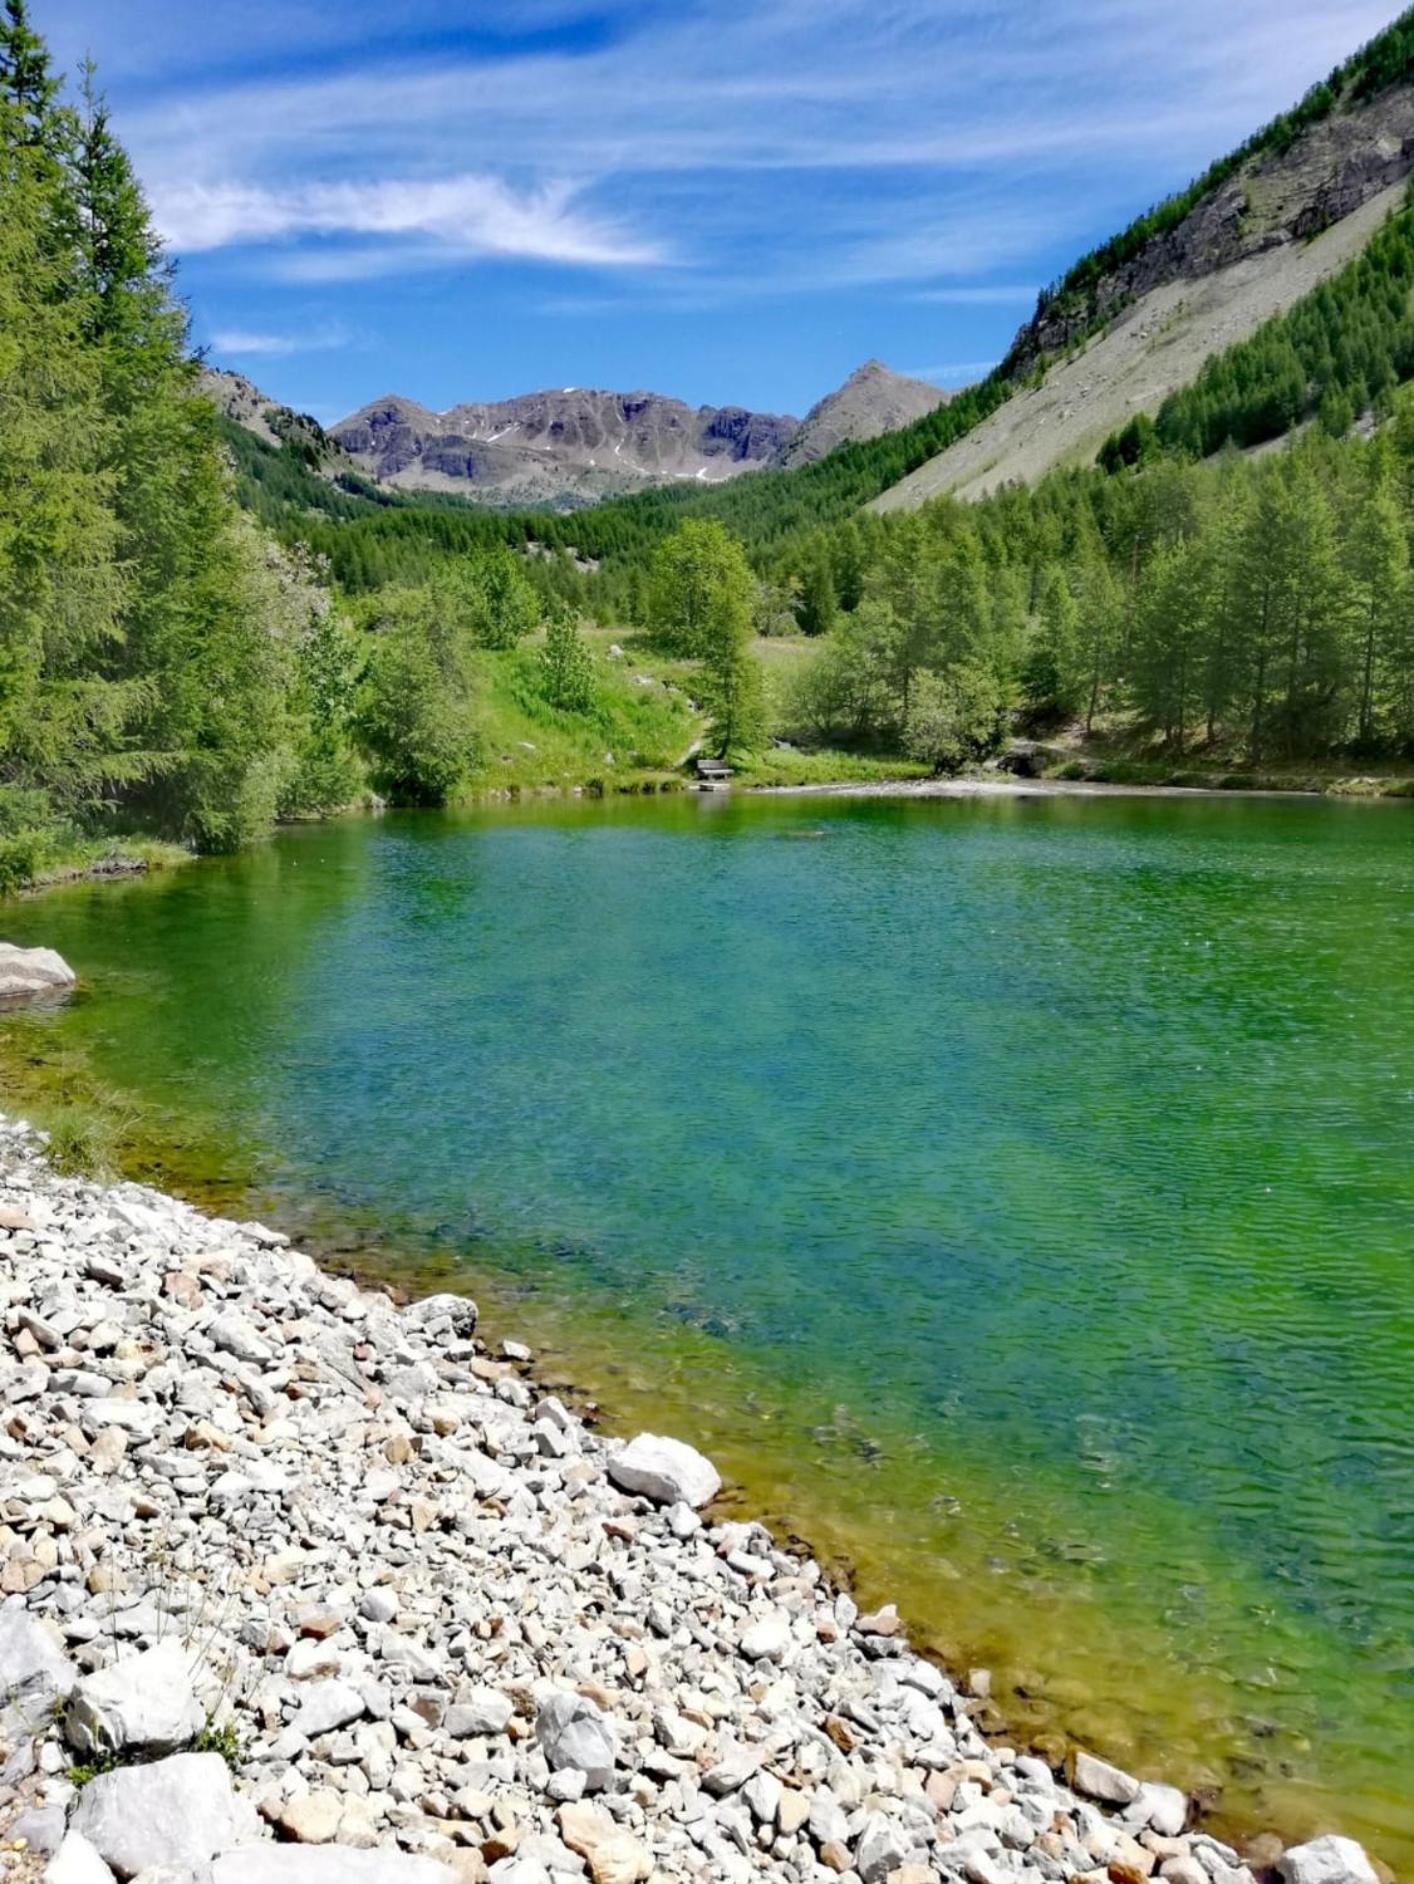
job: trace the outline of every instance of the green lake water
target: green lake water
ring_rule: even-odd
[[[146,1105],[146,1132],[179,1188],[227,1195],[395,1277],[465,1276],[494,1332],[526,1336],[624,1427],[652,1423],[698,1441],[729,1471],[743,1501],[854,1577],[866,1600],[896,1597],[919,1638],[963,1668],[986,1663],[1009,1732],[1054,1751],[1069,1737],[1205,1792],[1224,1826],[1345,1829],[1399,1868],[1414,1863],[1414,815],[1407,807],[1205,799],[751,799],[707,797],[385,817],[293,831],[253,855],[130,885],[77,886],[4,911],[10,938],[60,948],[82,976],[82,995],[59,1014],[0,1022],[0,1048],[75,1057]]]

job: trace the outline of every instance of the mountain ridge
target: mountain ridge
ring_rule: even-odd
[[[1092,462],[1108,435],[1141,416],[1152,418],[1170,395],[1194,380],[1208,358],[1246,339],[1359,254],[1399,204],[1400,192],[1414,172],[1414,81],[1406,77],[1343,110],[1317,116],[1275,149],[1262,146],[1236,167],[1214,166],[1221,179],[1185,209],[1136,245],[1116,237],[1108,247],[1127,250],[1112,271],[1087,275],[1082,289],[1044,293],[998,371],[1012,395],[977,426],[879,494],[874,508],[911,508],[943,493],[978,498],[1011,481],[1028,482],[1059,466]]]
[[[827,455],[843,443],[865,440],[906,426],[951,400],[952,394],[923,380],[897,373],[873,357],[854,370],[843,383],[813,406],[780,457],[781,468],[794,468]]]

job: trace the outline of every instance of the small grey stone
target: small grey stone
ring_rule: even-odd
[[[23,1713],[38,1716],[56,1700],[69,1696],[78,1678],[78,1671],[65,1654],[51,1631],[17,1600],[0,1608],[0,1694]]]
[[[493,1688],[479,1687],[461,1693],[447,1709],[442,1721],[443,1729],[455,1739],[504,1733],[513,1712],[511,1699]]]
[[[294,1731],[308,1739],[314,1739],[343,1727],[361,1718],[365,1711],[365,1700],[359,1690],[348,1683],[337,1679],[311,1681],[302,1691],[301,1704],[292,1722]]]
[[[1127,1805],[1135,1800],[1139,1791],[1139,1781],[1122,1770],[1081,1749],[1074,1757],[1073,1782],[1075,1789],[1088,1797],[1112,1804]]]
[[[905,1862],[909,1854],[909,1847],[898,1825],[882,1813],[875,1812],[868,1815],[860,1832],[854,1853],[854,1866],[865,1884],[882,1884],[889,1874]]]
[[[58,1851],[65,1837],[66,1813],[60,1806],[30,1807],[20,1814],[10,1827],[6,1837],[13,1841],[23,1840],[30,1851],[46,1856]]]

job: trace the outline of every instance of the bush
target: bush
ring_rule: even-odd
[[[951,771],[992,751],[999,742],[1003,723],[1004,696],[993,672],[974,663],[960,663],[942,673],[925,672],[916,680],[904,730],[904,746],[909,756],[932,766],[935,771]]]
[[[47,862],[51,851],[51,838],[49,832],[29,830],[0,838],[0,894],[12,893],[33,881]]]

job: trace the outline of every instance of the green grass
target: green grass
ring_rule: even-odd
[[[868,755],[825,749],[777,747],[752,756],[737,765],[737,782],[751,786],[774,787],[837,783],[883,782],[931,777],[931,768],[902,756]]]
[[[596,703],[588,714],[567,713],[548,704],[542,692],[539,637],[512,651],[478,656],[480,761],[469,782],[473,793],[489,790],[587,787],[641,789],[676,776],[706,724],[694,704],[691,667],[650,652],[638,641],[597,629],[585,635],[595,658]],[[608,653],[614,644],[624,650],[618,656]]]
[[[119,1092],[96,1078],[84,1054],[55,1048],[47,1024],[23,1013],[8,1015],[0,1073],[10,1097],[9,1110],[23,1112],[33,1126],[47,1135],[47,1156],[56,1171],[108,1181],[118,1175],[125,1152],[133,1142],[141,1121],[140,1110]]]
[[[147,838],[84,838],[60,823],[26,830],[0,840],[0,897],[49,887],[87,877],[121,876],[173,869],[191,861],[194,853],[178,845]]]

